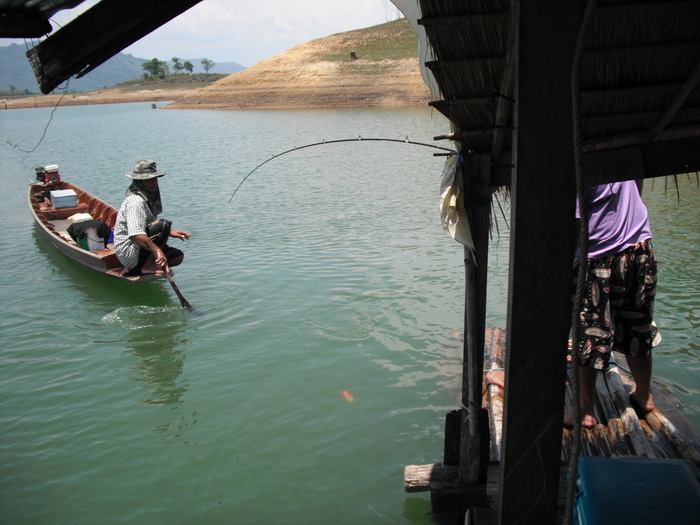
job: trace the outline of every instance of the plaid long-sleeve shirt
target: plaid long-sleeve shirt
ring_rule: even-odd
[[[147,226],[156,219],[144,199],[137,195],[129,195],[125,199],[120,208],[115,222],[114,233],[115,253],[122,264],[129,269],[134,268],[138,262],[140,247],[130,239],[136,235],[145,235]]]

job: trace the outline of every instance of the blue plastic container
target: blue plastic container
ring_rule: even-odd
[[[642,525],[651,524],[698,525],[700,521],[700,484],[698,471],[692,462],[684,460],[653,460],[634,458],[606,458],[581,456],[578,465],[579,476],[574,504],[574,523],[585,525],[623,525],[627,524]]]

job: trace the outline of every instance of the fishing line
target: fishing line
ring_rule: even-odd
[[[26,150],[22,148],[17,144],[12,143],[9,139],[7,142],[7,144],[16,149],[20,151],[28,154],[34,152],[39,146],[42,142],[47,132],[53,118],[54,114],[62,100],[67,93],[68,88],[70,81],[70,77],[66,83],[63,93],[51,111],[49,119],[39,140],[37,144],[30,150]]]
[[[373,141],[401,143],[431,148],[447,152],[441,155],[448,155],[459,154],[456,150],[431,144],[408,140],[408,136],[404,139],[376,138],[365,138],[358,136],[357,138],[347,139],[324,140],[319,142],[312,143],[292,148],[274,155],[258,165],[245,176],[234,190],[228,202],[229,204],[237,192],[242,185],[254,172],[267,163],[279,157],[292,152],[315,146],[349,142],[369,142]]]

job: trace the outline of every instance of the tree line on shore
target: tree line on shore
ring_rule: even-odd
[[[10,84],[9,89],[5,90],[0,90],[0,98],[15,98],[23,96],[28,96],[33,94],[31,90],[27,89],[20,90],[14,85]]]
[[[174,75],[182,75],[195,80],[201,82],[202,78],[194,78],[202,75],[200,74],[194,74],[194,65],[188,60],[183,61],[178,57],[173,57],[170,63],[154,58],[148,61],[143,62],[141,66],[144,72],[141,80],[152,81],[157,81],[165,79],[171,75],[171,71],[174,71]],[[14,85],[10,84],[8,89],[0,89],[0,98],[19,98],[39,94],[27,89],[19,89]],[[209,59],[205,58],[199,61],[205,71],[205,75],[209,75],[211,70],[216,66],[215,62]],[[129,84],[135,81],[127,81],[119,84]],[[70,90],[69,93],[75,93],[75,90]]]
[[[154,58],[149,61],[144,62],[141,66],[144,71],[143,78],[147,80],[159,79],[163,79],[171,74],[170,66],[167,61],[164,61]],[[193,64],[189,61],[182,62],[179,57],[171,57],[172,67],[176,74],[192,74],[194,69]],[[216,66],[215,62],[204,57],[200,62],[206,74]]]

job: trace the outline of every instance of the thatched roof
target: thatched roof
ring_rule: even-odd
[[[627,146],[685,140],[683,152],[693,148],[696,154],[683,160],[690,172],[700,168],[700,2],[693,0],[661,1],[637,0],[600,0],[585,40],[585,51],[581,64],[581,130],[585,151],[607,150]],[[467,2],[440,0],[416,0],[420,8],[419,26],[424,29],[429,46],[422,54],[436,84],[432,88],[440,97],[431,104],[454,123],[459,132],[457,137],[470,151],[492,154],[495,163],[509,163],[514,108],[513,69],[516,58],[515,11],[509,0],[474,0]]]

